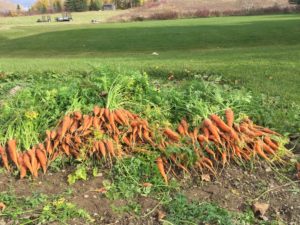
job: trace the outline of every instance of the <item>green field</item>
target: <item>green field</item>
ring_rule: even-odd
[[[84,14],[77,23],[65,24],[35,24],[35,19],[28,17],[18,24],[21,19],[1,19],[0,26],[0,69],[6,71],[27,71],[46,70],[63,71],[73,69],[75,64],[77,70],[87,70],[89,65],[110,65],[116,68],[120,67],[139,68],[157,68],[169,70],[177,70],[188,69],[216,73],[233,80],[238,80],[252,90],[282,97],[286,100],[300,102],[299,84],[300,80],[300,45],[298,39],[300,32],[300,15],[289,15],[215,18],[175,20],[171,21],[156,21],[125,23],[99,24],[89,24],[88,14]],[[153,56],[151,52],[158,52],[159,56]],[[75,22],[77,15],[73,15]]]

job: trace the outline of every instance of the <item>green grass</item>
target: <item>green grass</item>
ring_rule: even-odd
[[[154,21],[127,23],[101,24],[44,24],[40,25],[33,23],[25,22],[19,27],[16,22],[11,22],[12,26],[0,25],[0,70],[9,71],[33,71],[50,70],[54,71],[79,70],[88,70],[90,65],[108,65],[113,67],[145,69],[150,67],[168,70],[181,70],[185,68],[190,69],[217,73],[248,87],[255,92],[262,92],[275,96],[280,96],[285,100],[300,103],[300,93],[298,85],[300,81],[300,45],[298,39],[300,32],[300,15],[277,15],[275,16],[226,17],[219,18],[190,19],[167,21]],[[159,57],[150,55],[154,51],[159,53]],[[4,23],[9,24],[11,19],[5,19]]]

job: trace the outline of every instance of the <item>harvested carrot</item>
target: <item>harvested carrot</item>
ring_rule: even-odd
[[[17,167],[19,167],[18,160],[17,144],[17,143],[15,139],[11,139],[13,140],[9,140],[7,143],[7,148],[10,159],[14,162]]]
[[[47,169],[47,158],[45,153],[40,149],[36,149],[36,154],[37,158],[39,161],[43,170],[44,174],[46,173]]]
[[[175,132],[168,128],[167,127],[164,131],[164,134],[170,139],[175,142],[178,142],[180,139],[180,135],[179,137],[178,133]]]
[[[30,157],[30,159],[32,167],[33,175],[34,177],[38,177],[38,161],[36,157],[36,150],[37,149],[33,148],[27,152]]]
[[[99,106],[94,106],[93,110],[94,116],[96,116],[97,117],[100,113],[101,110]]]
[[[185,136],[185,130],[181,123],[178,125],[177,131],[178,129],[179,134],[183,136],[184,134]]]
[[[160,157],[159,156],[156,160],[157,166],[159,170],[159,171],[163,178],[166,184],[168,185],[168,179],[166,174],[165,171],[162,158]]]
[[[269,146],[275,151],[279,150],[278,149],[278,145],[273,142],[269,136],[265,136],[263,140],[264,140],[265,143]]]
[[[34,174],[34,173],[31,162],[30,161],[30,157],[28,153],[29,152],[27,152],[23,154],[23,162],[26,167],[26,169],[27,167],[32,175]]]
[[[113,142],[109,139],[105,141],[105,144],[108,151],[113,157],[116,157],[116,154],[115,154]]]
[[[229,127],[233,127],[234,119],[234,113],[232,109],[230,108],[229,108],[225,110],[225,113],[227,124]]]
[[[20,174],[20,179],[22,179],[26,176],[27,172],[27,169],[25,164],[23,160],[22,154],[19,154],[18,157],[18,161],[20,168],[19,166]]]
[[[9,171],[9,169],[10,169],[8,160],[7,155],[5,149],[5,148],[0,145],[0,153],[4,167]]]
[[[270,161],[270,160],[267,156],[263,151],[259,142],[255,142],[254,147],[254,149],[258,155],[265,159],[265,160]]]
[[[210,119],[206,118],[203,123],[204,123],[204,127],[205,125],[208,129],[219,143],[221,143],[221,140],[219,134],[218,128],[214,125]]]
[[[99,149],[101,153],[104,158],[106,157],[106,149],[105,145],[103,141],[99,141],[98,143]]]
[[[60,142],[63,139],[66,133],[70,128],[72,124],[72,118],[71,120],[70,116],[65,116],[62,122],[62,124],[60,132]]]
[[[230,133],[232,129],[218,116],[215,114],[213,114],[210,116],[211,120],[215,122],[218,128],[219,128],[225,132]]]

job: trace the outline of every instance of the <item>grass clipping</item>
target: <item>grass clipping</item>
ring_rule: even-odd
[[[252,160],[259,157],[271,164],[275,163],[284,163],[283,156],[288,153],[283,144],[284,138],[279,134],[267,128],[256,125],[247,117],[236,123],[234,113],[230,108],[225,111],[225,121],[215,114],[210,115],[198,126],[191,129],[187,121],[182,119],[175,130],[171,128],[152,128],[148,121],[125,109],[112,110],[95,106],[91,114],[84,115],[78,111],[66,115],[53,131],[46,131],[46,138],[44,143],[40,143],[28,150],[22,152],[17,150],[17,140],[9,140],[5,146],[0,146],[0,152],[2,164],[8,171],[19,170],[21,179],[29,173],[34,177],[38,177],[39,169],[46,173],[48,167],[58,156],[65,157],[71,157],[82,160],[92,159],[97,160],[103,160],[113,164],[115,159],[138,154],[157,154],[157,166],[166,184],[167,184],[171,172],[175,175],[180,171],[188,173],[209,173],[215,176],[219,170],[232,162],[241,163]]]

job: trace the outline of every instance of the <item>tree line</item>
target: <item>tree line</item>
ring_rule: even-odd
[[[156,1],[154,0],[37,0],[33,5],[30,10],[30,11],[42,13],[48,13],[57,12],[68,11],[75,12],[92,11],[96,11],[102,9],[102,5],[112,3],[113,5],[114,3],[117,8],[122,9],[130,8],[139,6],[143,5],[146,1]]]

